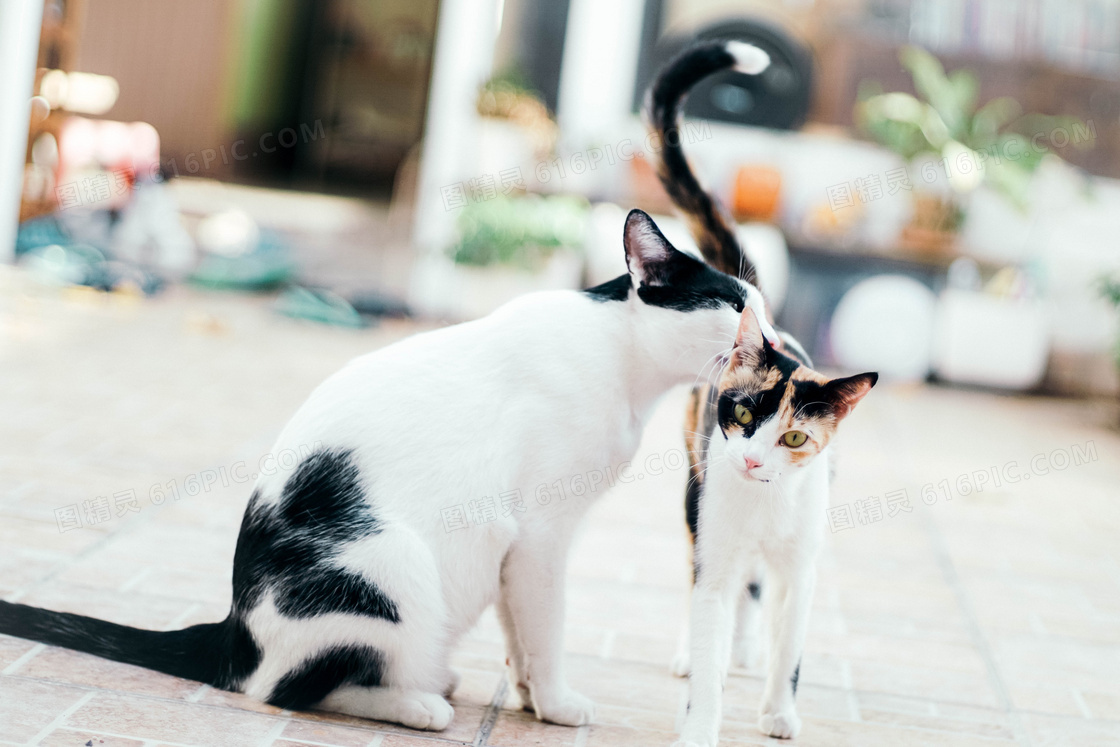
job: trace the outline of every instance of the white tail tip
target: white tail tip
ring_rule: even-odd
[[[731,40],[726,43],[726,49],[736,60],[735,69],[740,72],[754,75],[762,72],[770,65],[770,57],[765,51],[756,46],[743,42]]]

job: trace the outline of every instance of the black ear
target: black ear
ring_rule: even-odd
[[[680,254],[665,238],[649,215],[635,208],[627,216],[623,238],[627,264],[630,274],[641,284],[652,286],[666,285],[669,281],[674,256]]]
[[[878,373],[870,372],[832,380],[824,386],[833,404],[833,408],[838,419],[844,418],[872,388],[877,383]]]

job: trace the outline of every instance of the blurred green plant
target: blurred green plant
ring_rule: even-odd
[[[529,195],[510,197],[500,195],[494,198],[470,204],[464,208],[458,219],[459,239],[447,252],[453,261],[459,264],[475,266],[508,265],[536,271],[557,249],[581,250],[587,221],[588,203],[582,198],[566,195],[549,196]]]
[[[1032,147],[1032,140],[1036,135],[1053,133],[1060,128],[1072,128],[1074,132],[1092,132],[1077,118],[1023,113],[1020,103],[1011,97],[998,97],[978,106],[979,85],[976,75],[969,69],[959,69],[947,74],[941,64],[932,54],[918,47],[906,46],[900,52],[900,62],[910,72],[917,96],[902,92],[884,92],[877,82],[861,82],[855,117],[857,125],[873,139],[909,161],[928,154],[935,160],[948,159],[950,183],[959,193],[969,191],[985,181],[1021,209],[1027,208],[1029,182],[1046,152]],[[1086,149],[1092,146],[1092,138],[1069,139],[1075,147]],[[970,171],[959,167],[963,158],[971,161]]]

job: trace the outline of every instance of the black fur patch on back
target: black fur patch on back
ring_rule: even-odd
[[[385,665],[382,653],[372,647],[358,646],[339,646],[322,652],[289,672],[278,682],[268,700],[269,704],[281,708],[295,710],[310,710],[338,687],[348,685],[375,687],[381,684]]]
[[[754,601],[759,601],[761,597],[761,587],[759,583],[753,582],[749,582],[747,589],[749,594]]]
[[[330,613],[348,613],[401,622],[396,605],[379,588],[362,577],[335,564],[335,559],[346,544],[382,531],[365,498],[358,469],[349,451],[319,451],[307,457],[289,478],[277,503],[267,506],[255,492],[246,511],[234,561],[234,610],[238,615],[248,614],[265,591],[271,588],[279,613],[296,619]]]

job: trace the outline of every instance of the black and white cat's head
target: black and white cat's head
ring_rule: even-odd
[[[766,320],[765,304],[760,292],[753,285],[716,270],[702,261],[673,247],[647,213],[636,209],[627,215],[623,238],[628,274],[586,291],[591,297],[603,302],[618,301],[631,303],[643,323],[642,333],[648,343],[657,346],[669,362],[694,376],[732,349],[741,313],[746,306],[754,309],[763,326],[764,334],[777,344],[777,334]]]

